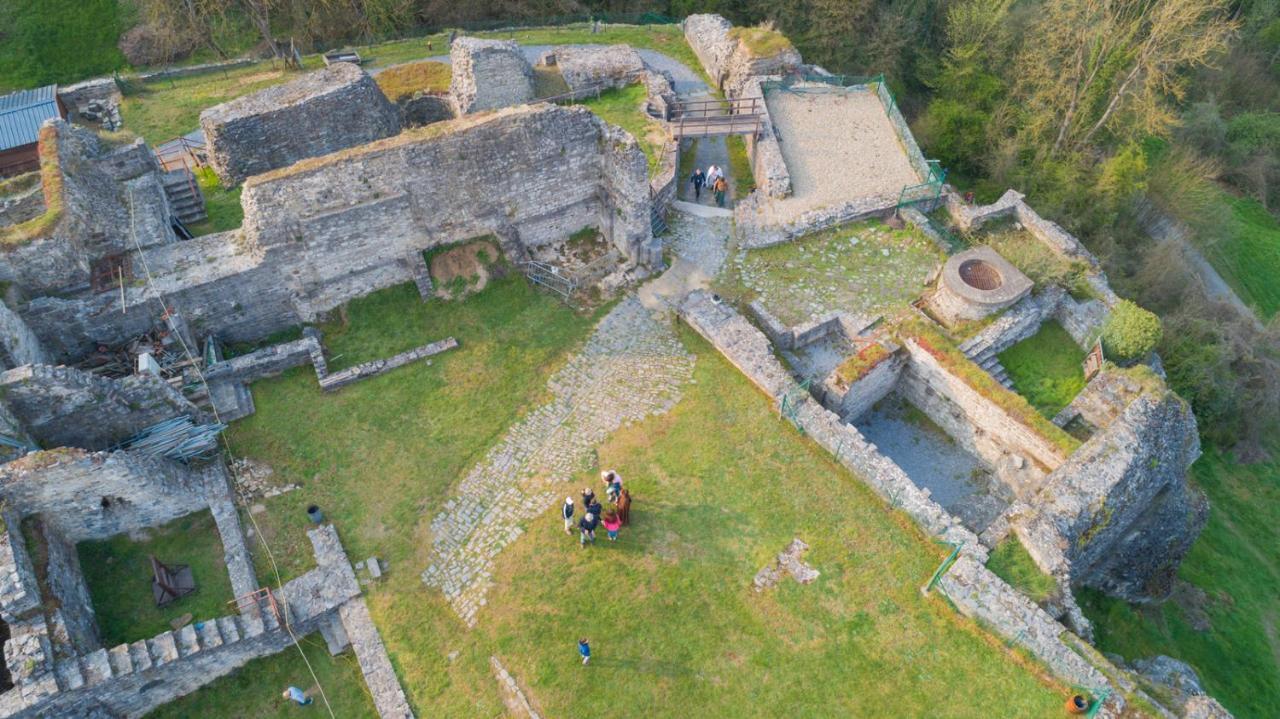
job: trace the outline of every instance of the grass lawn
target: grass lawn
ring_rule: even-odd
[[[731,175],[734,181],[734,200],[741,200],[756,188],[754,177],[744,138],[739,135],[731,135],[726,138]]]
[[[154,145],[197,129],[199,113],[206,108],[293,78],[297,75],[270,61],[263,61],[246,67],[187,78],[157,81],[143,85],[141,91],[125,98],[121,107],[125,126]],[[559,27],[512,31],[475,33],[479,37],[512,38],[522,44],[599,44],[628,43],[634,47],[658,50],[682,62],[705,78],[705,74],[677,25],[651,25],[641,26],[605,25],[599,34],[591,34],[590,25],[584,23]],[[439,34],[427,37],[393,41],[357,48],[370,69],[448,54],[447,35]],[[304,69],[313,70],[324,66],[320,55],[304,56]],[[642,143],[641,133],[633,132]]]
[[[368,590],[371,610],[418,714],[436,716],[497,716],[504,710],[488,660],[497,655],[545,716],[572,716],[586,695],[602,687],[628,698],[619,715],[689,716],[718,714],[730,705],[762,717],[784,714],[979,716],[998,703],[1012,716],[1055,716],[1063,692],[937,598],[922,598],[918,590],[945,554],[899,513],[892,511],[777,416],[746,380],[700,339],[682,327],[682,339],[699,354],[695,380],[674,412],[625,428],[599,449],[600,463],[620,468],[636,498],[633,521],[618,543],[582,550],[563,534],[553,511],[530,524],[525,537],[498,556],[496,587],[476,629],[467,632],[439,593],[426,591],[418,576],[430,551],[430,523],[457,482],[522,410],[538,405],[547,376],[593,324],[509,278],[458,304],[420,303],[411,284],[351,304],[348,331],[327,333],[332,353],[380,356],[450,333],[461,341],[460,349],[325,396],[318,393],[308,369],[254,384],[258,413],[231,428],[236,452],[271,463],[279,481],[302,482],[304,488],[268,501],[266,515],[257,515],[287,573],[305,550],[303,505],[315,501],[334,519],[353,559],[376,554],[391,565],[385,578]],[[797,535],[814,547],[804,558],[823,573],[816,583],[803,587],[789,580],[761,595],[748,588],[755,572]],[[252,716],[273,707],[280,679],[247,677],[236,694],[263,698],[206,714]],[[573,643],[581,634],[592,638],[596,657],[586,670],[576,660]],[[815,511],[813,482],[820,477],[823,506],[839,506],[840,512]],[[595,478],[588,470],[572,486]]]
[[[1036,334],[1000,353],[999,360],[1006,369],[1018,393],[1022,395],[1042,414],[1050,419],[1069,404],[1085,385],[1082,364],[1085,354],[1058,322],[1046,321]]]
[[[315,685],[311,674],[295,647],[284,652],[252,661],[238,671],[219,679],[196,692],[165,705],[146,715],[148,719],[188,719],[192,717],[208,717],[270,719],[296,719],[300,716],[321,718],[329,716],[318,693],[313,691],[314,704],[304,708],[284,700],[280,695],[287,686],[296,686],[305,690]],[[354,654],[347,652],[335,657],[330,656],[321,637],[315,634],[300,638],[300,644],[322,687],[335,716],[341,719],[372,719],[377,716]]]
[[[1067,260],[1052,250],[1026,230],[1014,227],[1011,221],[987,224],[983,229],[969,236],[968,240],[971,245],[987,245],[1020,270],[1037,285],[1056,284],[1062,286],[1077,297],[1089,297],[1091,291],[1084,279],[1088,269],[1085,263]]]
[[[1232,212],[1232,226],[1227,239],[1204,249],[1207,258],[1244,302],[1254,307],[1264,321],[1270,319],[1280,308],[1280,222],[1254,199],[1223,195]]]
[[[1044,601],[1057,590],[1057,583],[1052,577],[1041,571],[1017,537],[1012,534],[996,546],[990,555],[987,568],[1036,602]]]
[[[163,526],[147,530],[150,538],[144,541],[133,541],[126,535],[119,535],[105,540],[81,542],[77,547],[80,563],[91,594],[104,646],[109,647],[154,636],[171,628],[169,620],[190,612],[196,621],[211,619],[231,613],[229,604],[234,598],[224,560],[221,540],[210,512],[206,510],[177,519]],[[191,568],[198,591],[161,608],[157,608],[152,598],[150,554],[166,564],[188,564]]]
[[[838,227],[775,246],[746,252],[740,264],[735,262],[738,287],[728,280],[720,293],[728,297],[760,298],[772,313],[787,325],[795,325],[835,310],[870,316],[899,311],[920,294],[930,273],[944,258],[932,243],[912,226],[897,231],[875,220]]]
[[[211,167],[202,167],[195,171],[197,181],[204,196],[207,220],[191,225],[188,229],[196,236],[231,230],[240,227],[243,222],[243,209],[241,203],[242,185],[227,189],[222,186],[218,177]]]
[[[1089,591],[1080,596],[1083,609],[1094,624],[1100,649],[1132,659],[1167,653],[1193,665],[1207,689],[1239,719],[1273,718],[1280,703],[1280,562],[1275,549],[1280,546],[1280,460],[1241,467],[1213,447],[1205,447],[1205,454],[1192,466],[1192,475],[1211,500],[1212,509],[1206,528],[1180,568],[1178,577],[1206,592],[1181,591],[1172,600],[1157,606],[1131,606]],[[1191,617],[1202,611],[1211,627],[1201,632],[1192,626]],[[1280,445],[1268,447],[1273,456],[1280,455]]]
[[[665,142],[665,132],[661,124],[649,117],[644,111],[642,106],[647,98],[647,91],[643,84],[636,83],[621,89],[612,89],[604,91],[599,97],[583,100],[576,103],[586,107],[603,119],[628,131],[636,138],[647,159],[650,175],[657,171],[661,158],[661,151]]]
[[[376,84],[391,101],[395,102],[412,97],[416,92],[444,92],[448,90],[451,79],[451,69],[448,64],[434,61],[424,61],[400,65],[384,70],[375,76]]]

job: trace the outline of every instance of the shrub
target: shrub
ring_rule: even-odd
[[[1121,300],[1113,309],[1103,329],[1102,339],[1105,352],[1109,358],[1120,363],[1132,362],[1148,355],[1162,339],[1162,329],[1159,317],[1128,300]]]

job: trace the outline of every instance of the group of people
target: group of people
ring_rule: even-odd
[[[603,524],[610,541],[616,541],[621,527],[629,523],[629,511],[631,503],[631,496],[629,491],[623,487],[622,479],[618,473],[612,470],[606,470],[600,474],[605,487],[606,500],[612,505],[606,511],[591,488],[583,488],[581,495],[583,514],[575,523],[576,505],[572,497],[567,497],[562,508],[565,533],[572,535],[575,528],[579,531],[580,547],[585,548],[588,543],[594,543],[596,529]]]
[[[702,168],[695,168],[689,179],[693,187],[695,195],[695,200],[700,200],[701,191],[705,186],[714,194],[716,204],[720,207],[725,207],[725,197],[728,187],[727,179],[722,169],[713,163],[704,174]]]

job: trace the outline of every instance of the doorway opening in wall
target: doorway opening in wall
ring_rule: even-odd
[[[14,687],[13,681],[7,665],[7,662],[3,660],[3,648],[11,636],[9,625],[0,619],[0,694],[8,691]]]

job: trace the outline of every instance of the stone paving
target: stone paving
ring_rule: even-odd
[[[431,564],[421,576],[428,586],[439,588],[463,620],[472,627],[493,583],[491,573],[494,557],[524,532],[523,525],[558,503],[566,494],[577,495],[576,487],[567,484],[575,473],[588,467],[593,449],[619,427],[670,410],[680,398],[682,386],[691,379],[694,361],[675,335],[672,318],[649,312],[634,296],[626,298],[600,322],[582,350],[548,382],[553,398],[513,427],[481,463],[472,470],[432,523],[434,542]]]
[[[716,275],[725,261],[729,221],[725,218],[700,218],[682,214],[675,219],[669,240],[676,260],[670,270],[640,289],[660,301],[643,304],[636,294],[629,295],[600,321],[583,349],[547,382],[552,398],[514,426],[460,484],[456,492],[432,522],[433,548],[430,564],[421,576],[426,585],[439,589],[467,625],[474,627],[492,581],[493,558],[523,533],[523,525],[561,502],[564,495],[577,495],[576,487],[568,484],[574,474],[589,467],[593,449],[621,426],[670,411],[693,376],[694,357],[684,348],[675,333],[666,287],[682,296],[687,283]]]

